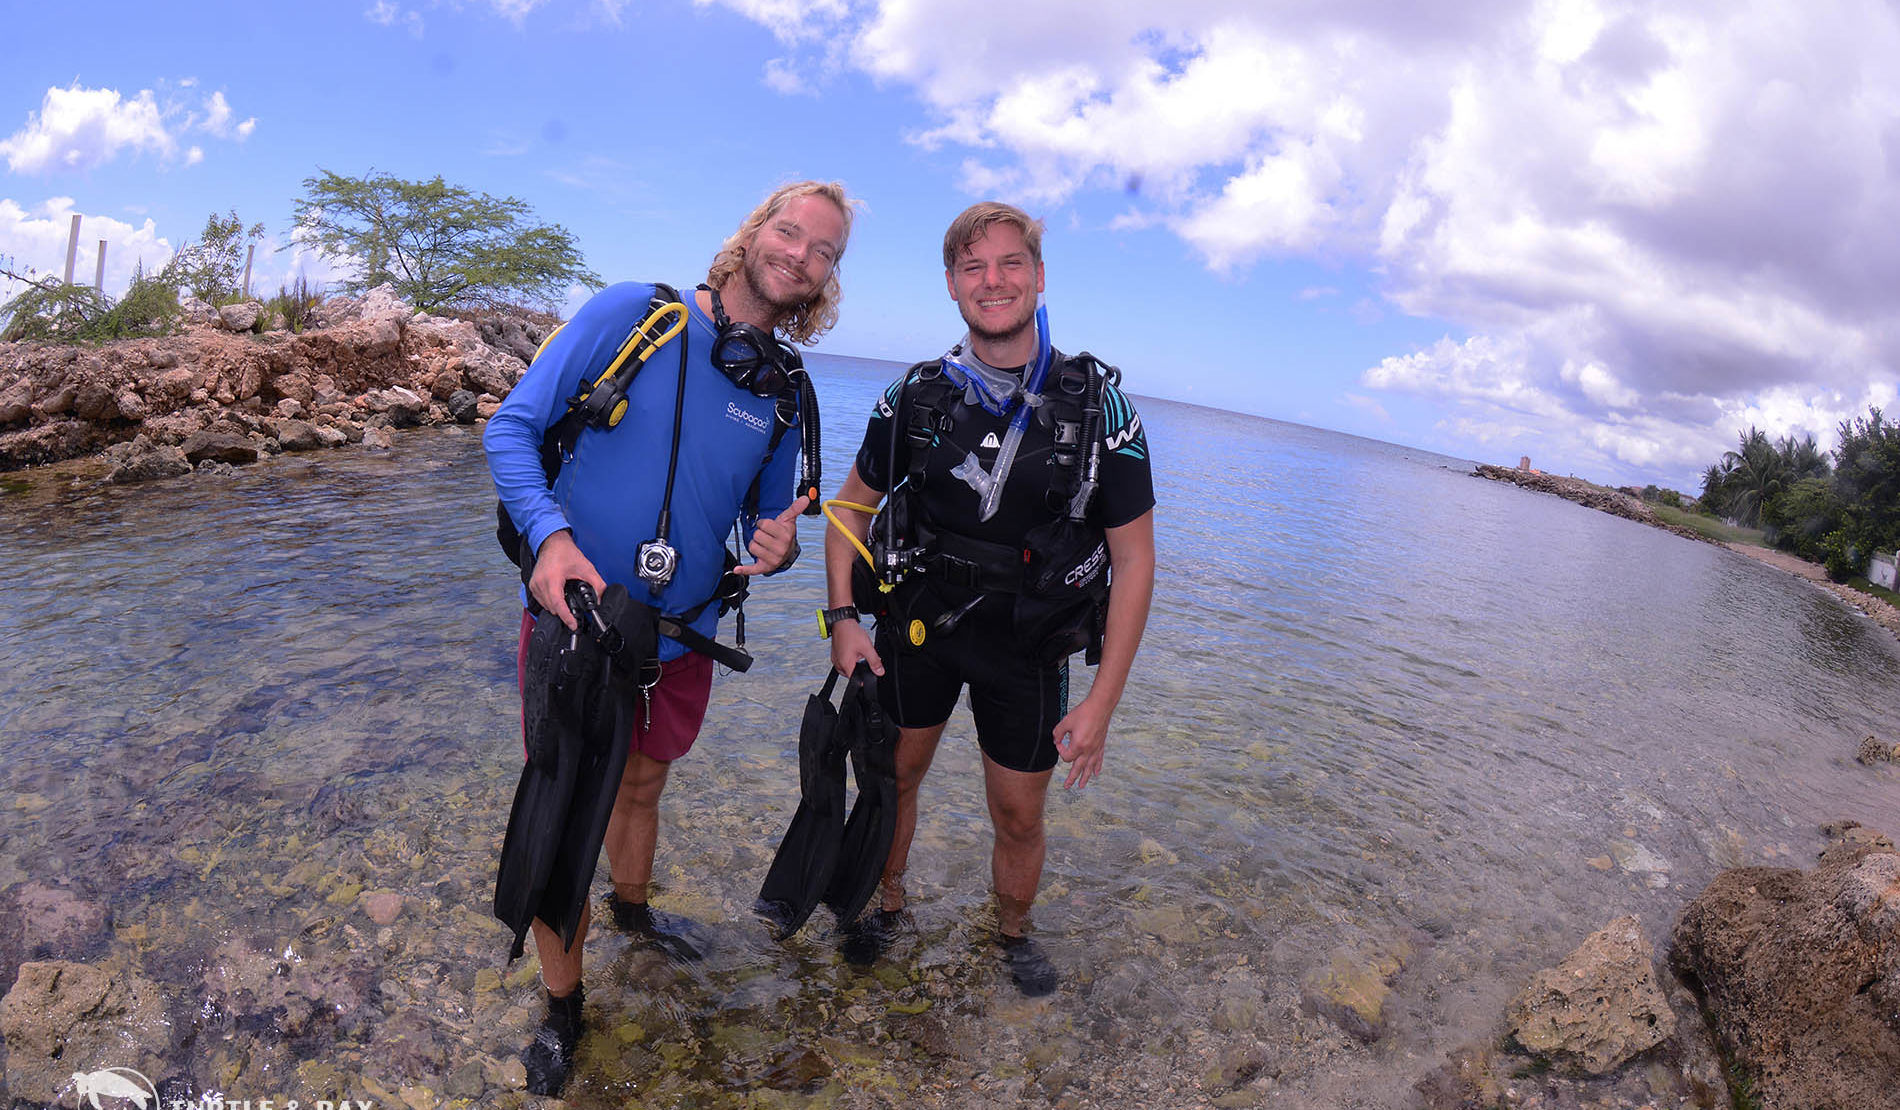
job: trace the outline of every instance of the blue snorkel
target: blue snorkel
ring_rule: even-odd
[[[1041,393],[1053,361],[1046,304],[1039,304],[1034,317],[1036,332],[1036,355],[1025,376],[1020,406],[1012,417],[996,457],[993,470],[986,472],[973,453],[967,454],[964,462],[952,469],[952,474],[968,483],[980,496],[979,521],[992,519],[1000,505],[1001,494],[1022,437],[1034,409],[1042,403]],[[945,357],[946,368],[955,366],[973,381],[977,376]]]

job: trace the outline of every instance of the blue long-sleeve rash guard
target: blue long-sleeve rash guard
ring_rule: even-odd
[[[499,496],[517,527],[537,551],[551,533],[566,527],[607,583],[625,583],[634,597],[668,614],[683,614],[712,595],[723,568],[725,543],[755,475],[761,475],[759,512],[774,517],[790,505],[799,439],[795,427],[767,458],[776,404],[735,386],[709,361],[716,328],[688,293],[689,322],[683,333],[650,357],[630,387],[626,415],[614,429],[584,429],[549,490],[541,467],[540,450],[547,429],[563,416],[584,375],[593,378],[604,371],[633,327],[646,318],[653,285],[621,282],[590,298],[540,355],[490,420],[482,441]],[[679,554],[677,570],[668,587],[656,597],[636,575],[637,546],[654,538],[665,490],[680,369],[677,343],[687,341],[685,400],[668,540]],[[692,622],[696,632],[715,635],[719,609],[715,603]],[[659,654],[664,661],[685,654],[683,645],[662,637]],[[742,521],[746,542],[756,521]]]

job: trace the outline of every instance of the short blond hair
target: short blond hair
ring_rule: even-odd
[[[782,186],[767,196],[725,241],[713,260],[707,275],[707,285],[716,290],[723,289],[728,279],[743,267],[746,247],[758,230],[790,201],[802,196],[820,196],[832,202],[839,210],[843,221],[844,235],[826,280],[817,295],[794,311],[776,327],[795,343],[808,344],[837,324],[841,294],[839,270],[857,202],[849,197],[842,182],[801,181]]]
[[[990,227],[999,223],[1005,223],[1016,227],[1021,232],[1033,262],[1041,264],[1040,246],[1044,225],[1019,208],[1002,202],[985,201],[967,208],[951,224],[945,235],[943,245],[943,260],[946,271],[953,268],[958,255],[987,234]]]

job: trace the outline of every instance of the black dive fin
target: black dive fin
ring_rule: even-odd
[[[866,663],[860,662],[842,698],[839,733],[847,739],[858,793],[846,823],[836,868],[823,898],[842,923],[854,922],[876,891],[886,863],[894,834],[897,811],[895,760],[898,732],[877,701],[876,679]]]
[[[573,948],[627,756],[632,707],[631,685],[614,672],[613,660],[591,636],[571,634],[554,614],[543,611],[531,632],[523,683],[524,746],[527,758],[516,792],[499,864],[494,901],[494,915],[515,932],[509,959],[521,956],[532,920],[538,917],[559,933],[566,948]],[[609,587],[607,598],[617,600],[624,587]]]
[[[844,767],[847,749],[838,736],[839,714],[830,701],[839,674],[833,669],[820,692],[809,696],[800,731],[799,750],[801,800],[760,890],[756,910],[772,924],[777,940],[790,936],[805,923],[831,881],[843,833],[845,805]]]

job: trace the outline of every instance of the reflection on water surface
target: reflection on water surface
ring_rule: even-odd
[[[1391,1106],[1453,1046],[1484,1037],[1511,992],[1615,915],[1637,913],[1654,940],[1715,870],[1747,862],[1807,863],[1824,819],[1900,814],[1894,775],[1852,763],[1859,736],[1899,734],[1900,654],[1891,638],[1825,596],[1730,553],[1465,474],[1456,461],[1289,425],[1149,400],[1142,407],[1157,465],[1161,578],[1148,639],[1112,736],[1107,778],[1084,792],[1051,796],[1049,869],[1035,921],[1069,977],[1051,1003],[1017,1000],[987,943],[988,828],[966,716],[958,718],[929,781],[911,879],[914,930],[870,973],[841,963],[823,917],[786,945],[770,943],[749,904],[796,800],[796,713],[826,664],[809,615],[822,600],[818,532],[807,524],[804,563],[759,587],[747,620],[758,667],[717,683],[707,730],[667,793],[656,904],[707,922],[715,954],[685,969],[604,932],[589,947],[590,1016],[576,1104],[734,1105],[794,1089],[847,1103],[1198,1104],[1240,1088],[1284,1106]],[[8,978],[22,960],[61,957],[134,970],[162,985],[173,1011],[172,1079],[231,1097],[412,1097],[490,1106],[517,1101],[512,1058],[538,1014],[532,960],[505,967],[506,932],[486,915],[494,863],[518,766],[514,580],[490,538],[492,497],[473,434],[409,433],[392,452],[280,458],[246,471],[129,489],[72,488],[52,473],[8,476],[0,549],[13,573],[0,683],[0,893],[12,907],[103,906],[105,918],[36,911],[0,937]],[[838,362],[823,379],[830,485],[842,477],[881,373]],[[1342,984],[1369,983],[1386,994],[1375,1041],[1361,1045],[1320,1004]]]

